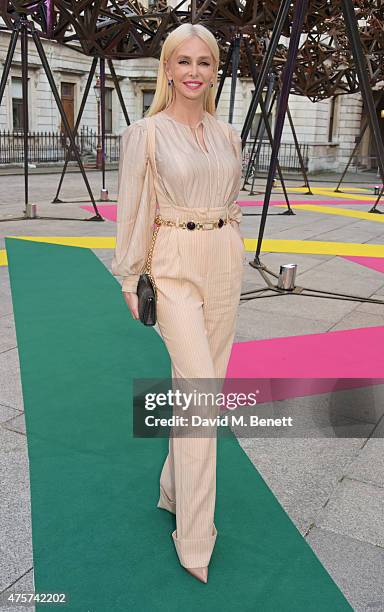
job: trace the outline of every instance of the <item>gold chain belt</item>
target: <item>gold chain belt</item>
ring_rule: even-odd
[[[153,284],[155,293],[157,296],[157,289],[155,281],[151,274],[151,267],[153,250],[157,234],[161,225],[175,226],[184,229],[194,230],[195,229],[209,229],[220,228],[228,223],[229,219],[220,218],[216,221],[209,221],[202,223],[197,223],[193,221],[175,223],[175,221],[163,219],[159,214],[155,218],[154,222],[157,227],[153,232],[150,248],[147,257],[144,269],[142,273],[147,273],[149,276]]]
[[[209,221],[201,223],[191,220],[186,222],[185,221],[176,223],[176,221],[163,219],[159,214],[155,218],[155,225],[162,225],[175,226],[184,229],[192,230],[199,229],[209,229],[220,228],[228,223],[228,219],[219,218],[217,221]]]

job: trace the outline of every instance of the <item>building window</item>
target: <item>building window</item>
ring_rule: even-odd
[[[256,110],[252,124],[249,136],[253,140],[256,136],[259,123],[262,118],[262,113],[261,108],[259,104]],[[268,140],[268,134],[263,122],[261,128],[262,140]],[[269,123],[272,131],[272,124],[273,110],[269,117]],[[263,92],[262,97],[265,105],[265,95]],[[254,90],[252,90],[251,93],[252,97],[254,94]]]
[[[112,133],[112,96],[113,88],[106,87],[105,90],[105,132],[108,133]]]
[[[23,108],[22,85],[22,79],[19,77],[12,77],[11,81],[12,93],[12,112],[13,130],[18,131],[23,131],[24,122],[23,119]]]
[[[338,121],[339,103],[339,96],[333,96],[330,101],[329,121],[328,132],[328,141],[332,142],[334,141],[337,128]]]
[[[156,90],[146,90],[144,91],[143,92],[143,117],[152,103],[154,97],[155,91]]]
[[[66,117],[68,122],[71,129],[73,129],[74,125],[74,89],[75,85],[73,83],[61,82],[61,99]],[[65,133],[64,125],[61,120],[61,133]]]

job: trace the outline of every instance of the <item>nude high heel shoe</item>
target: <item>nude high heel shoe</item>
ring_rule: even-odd
[[[199,568],[185,568],[185,569],[199,580],[204,583],[208,583],[208,567],[201,567]]]

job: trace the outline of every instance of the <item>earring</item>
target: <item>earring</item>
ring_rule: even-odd
[[[214,84],[212,81],[210,84],[210,87],[213,87],[214,85]]]
[[[171,79],[169,81],[168,79],[168,84],[170,87],[173,83],[173,80]]]

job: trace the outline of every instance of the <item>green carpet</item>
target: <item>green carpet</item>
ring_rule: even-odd
[[[222,610],[227,611],[338,611],[353,610],[234,438],[219,438],[218,451],[217,500],[215,519],[218,535],[210,566],[208,585],[203,584],[192,577],[180,566],[171,536],[176,517],[157,507],[159,477],[168,446],[167,438],[147,439],[131,437],[131,378],[169,377],[171,372],[168,354],[157,332],[133,320],[123,300],[118,282],[90,250],[7,238],[6,243],[14,308],[26,418],[32,501],[32,524],[35,584],[37,592],[63,592],[68,594],[68,606],[36,605],[36,611],[62,609],[81,612],[174,611]]]

